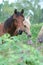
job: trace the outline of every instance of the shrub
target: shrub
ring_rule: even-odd
[[[19,36],[19,35],[14,37],[10,37],[10,35],[7,34],[7,35],[6,34],[1,37],[0,38],[1,41],[0,41],[0,65],[40,65],[43,64],[43,63],[41,63],[40,58],[41,56],[40,55],[39,52],[32,47],[25,44],[23,44],[23,42],[21,40],[22,39],[22,36]],[[4,43],[2,44],[2,42]],[[10,38],[9,37],[10,37]],[[21,39],[20,38],[21,38]]]

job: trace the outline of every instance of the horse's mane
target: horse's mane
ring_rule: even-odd
[[[10,34],[10,35],[14,35],[13,34],[16,29],[15,25],[14,27],[14,23],[13,14],[11,17],[7,19],[4,23],[4,28],[6,31],[10,28],[12,30],[8,31]]]
[[[11,25],[13,21],[13,14],[11,17],[7,19],[4,23],[4,28],[6,29],[10,27],[11,27]]]

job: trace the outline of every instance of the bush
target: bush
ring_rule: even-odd
[[[14,37],[10,37],[10,35],[6,34],[1,37],[0,38],[1,42],[0,40],[0,65],[39,65],[43,64],[43,63],[41,63],[40,59],[41,57],[38,51],[36,50],[32,47],[25,44],[23,44],[22,40],[21,42],[22,36],[23,35],[19,36],[19,35]],[[24,40],[27,39],[26,35]],[[25,35],[25,34],[24,33],[24,35]],[[3,44],[2,45],[2,43],[3,43]]]

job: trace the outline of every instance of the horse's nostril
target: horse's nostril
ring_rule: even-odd
[[[18,33],[19,34],[21,35],[23,31],[21,30],[19,30]]]

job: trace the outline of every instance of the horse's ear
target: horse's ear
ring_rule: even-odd
[[[24,9],[22,9],[21,12],[22,15],[24,13]]]
[[[28,20],[30,20],[30,16],[29,15]]]
[[[16,10],[15,8],[14,13],[17,14],[17,9]]]

